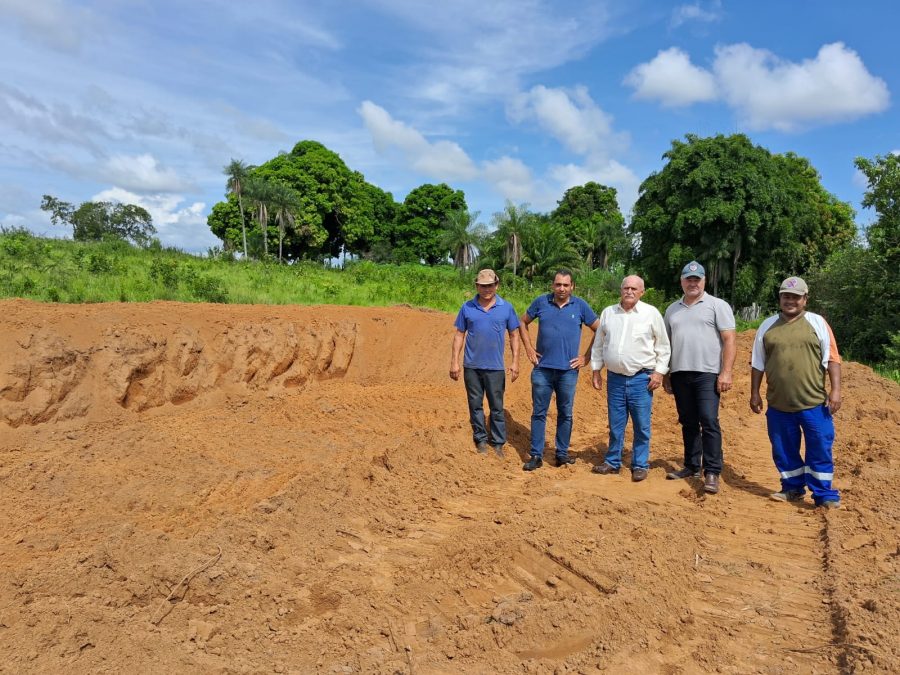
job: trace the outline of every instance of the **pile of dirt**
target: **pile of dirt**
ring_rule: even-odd
[[[778,504],[766,497],[779,486],[762,417],[750,413],[748,368],[741,367],[721,409],[727,461],[720,495],[706,496],[695,481],[665,481],[665,472],[681,464],[681,441],[672,399],[661,392],[654,404],[651,477],[642,483],[589,473],[606,449],[606,405],[582,372],[576,400],[572,466],[521,472],[529,444],[530,368],[506,390],[510,442],[504,458],[474,453],[462,385],[447,378],[453,317],[409,308],[211,306],[170,303],[63,306],[0,301],[0,666],[13,672],[322,672],[326,673],[587,672],[896,672],[900,667],[900,499],[883,488],[900,479],[900,387],[851,362],[844,365],[844,407],[837,416],[836,479],[845,507],[828,513],[805,504]],[[752,333],[739,336],[738,364],[748,363]]]

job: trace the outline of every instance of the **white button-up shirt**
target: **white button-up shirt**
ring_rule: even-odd
[[[627,376],[631,376],[642,370],[648,369],[663,374],[669,373],[670,343],[662,315],[654,306],[639,301],[630,311],[624,310],[620,304],[612,305],[604,309],[600,316],[600,325],[596,333],[591,353],[591,365],[593,370],[601,370],[605,365],[608,371]]]

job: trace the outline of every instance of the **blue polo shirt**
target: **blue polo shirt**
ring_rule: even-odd
[[[456,318],[455,327],[460,331],[466,333],[464,356],[464,368],[492,370],[505,370],[504,361],[505,339],[506,331],[518,329],[520,323],[513,306],[498,295],[494,305],[486,311],[478,302],[477,297],[463,304]]]
[[[548,293],[535,299],[526,312],[529,317],[539,322],[536,351],[542,355],[537,367],[570,370],[570,361],[580,355],[582,325],[591,325],[599,318],[586,301],[576,296],[571,296],[568,303],[562,307],[558,307],[553,301],[553,293]]]

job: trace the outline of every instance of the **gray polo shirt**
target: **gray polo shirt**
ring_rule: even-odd
[[[722,345],[721,331],[735,330],[735,320],[731,307],[723,300],[704,292],[700,299],[692,305],[685,305],[682,299],[671,304],[666,310],[664,320],[671,344],[670,372],[689,371],[719,374],[721,367]]]

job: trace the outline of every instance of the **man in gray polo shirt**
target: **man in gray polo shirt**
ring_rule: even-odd
[[[704,491],[717,494],[723,461],[721,433],[718,416],[720,395],[732,388],[732,373],[736,350],[735,321],[732,310],[726,302],[705,292],[705,270],[699,262],[691,261],[682,269],[681,284],[684,294],[682,299],[671,304],[667,309],[664,318],[672,349],[669,374],[663,379],[664,390],[674,395],[682,431],[684,447],[684,468],[667,474],[667,479],[699,478],[702,470],[704,474]]]

